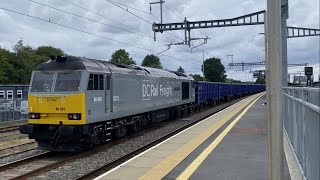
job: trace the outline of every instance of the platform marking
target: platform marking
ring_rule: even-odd
[[[181,147],[173,153],[158,164],[152,168],[139,178],[140,180],[161,179],[164,177],[171,171],[199,146],[207,139],[227,122],[234,116],[238,113],[257,97],[258,96],[254,95],[248,98],[251,100],[246,100],[249,102],[245,102],[233,111],[228,113],[227,114],[224,118],[215,123],[210,127]]]
[[[242,112],[238,115],[236,119],[234,119],[216,139],[204,150],[203,151],[189,166],[177,177],[177,180],[185,180],[189,178],[203,162],[212,152],[224,138],[234,126],[244,115],[254,104],[262,95],[257,98]]]
[[[218,115],[224,112],[223,111],[223,110],[218,112],[217,112],[206,118],[204,120],[197,123],[173,136],[156,145],[137,155],[125,162],[124,162],[116,167],[105,173],[94,179],[95,180],[99,180],[104,178],[113,172],[118,170],[123,166],[124,166],[130,162],[142,156],[152,150],[158,147],[172,139],[176,137],[194,127],[205,122],[207,120],[213,116]],[[225,109],[224,110],[228,110],[233,107],[231,106],[236,106],[246,101],[248,99],[244,99],[230,106]]]

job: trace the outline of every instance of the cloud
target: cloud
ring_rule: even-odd
[[[141,63],[146,54],[156,54],[168,48],[165,44],[182,42],[184,38],[184,31],[177,31],[157,33],[157,41],[153,42],[153,33],[150,24],[127,12],[127,7],[120,5],[124,10],[104,0],[51,0],[50,6],[59,9],[101,22],[97,23],[52,9],[49,17],[49,8],[26,0],[1,0],[1,7],[10,9],[48,20],[68,26],[101,36],[105,38],[95,36],[42,21],[0,10],[0,46],[10,50],[21,37],[25,44],[35,47],[43,45],[51,45],[62,49],[67,53],[71,55],[102,59],[109,59],[114,51],[121,48],[126,49],[137,63]],[[243,73],[237,71],[235,66],[232,70],[228,65],[232,60],[226,58],[228,54],[233,54],[233,62],[258,62],[264,60],[264,36],[257,34],[264,31],[263,25],[241,27],[204,29],[191,31],[192,37],[204,37],[208,35],[211,39],[203,47],[206,51],[205,58],[215,56],[221,59],[226,68],[228,77],[241,80],[250,80],[251,75],[248,71]],[[211,0],[167,0],[163,9],[163,16],[164,22],[181,22],[184,17],[191,21],[230,18],[266,9],[266,1],[242,0],[229,0],[225,1]],[[189,73],[201,73],[202,55],[202,47],[198,47],[191,54],[189,46],[173,46],[167,51],[159,55],[164,68],[175,70],[181,65]],[[319,0],[306,1],[296,0],[290,0],[288,25],[315,28],[319,28]],[[304,63],[317,64],[319,60],[319,37],[288,39],[288,63]],[[133,13],[151,23],[156,22],[160,19],[160,9],[158,4],[152,6],[152,15],[148,14],[151,0],[137,0],[133,1],[121,0],[113,0],[144,11],[143,12],[128,8],[128,11]],[[69,1],[101,15],[99,16],[66,2]],[[48,5],[48,0],[33,0]],[[131,31],[130,32],[110,27],[114,26]],[[199,44],[203,41],[192,41],[194,46]],[[115,41],[125,42],[130,45],[124,45]],[[104,39],[109,38],[116,41]],[[140,48],[130,46],[131,44]],[[106,26],[100,23],[111,25]],[[260,69],[265,67],[256,67]]]

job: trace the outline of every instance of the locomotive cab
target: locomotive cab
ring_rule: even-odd
[[[84,71],[78,70],[63,70],[61,71],[34,71],[32,77],[28,98],[29,102],[29,124],[41,124],[64,125],[68,125],[85,124],[85,99],[84,95],[83,88],[81,88],[81,78]]]
[[[24,134],[29,134],[30,139],[34,139],[40,144],[39,146],[51,149],[58,149],[57,145],[60,141],[71,143],[81,141],[86,121],[86,93],[90,74],[82,64],[70,57],[68,58],[58,58],[39,65],[36,68],[32,73],[28,97],[28,107],[29,111],[28,124],[20,127],[20,132]],[[46,145],[55,146],[53,147],[46,147]],[[65,147],[61,147],[61,149],[68,149]],[[73,148],[75,145],[69,145]]]

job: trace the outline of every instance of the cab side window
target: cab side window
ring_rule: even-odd
[[[94,79],[93,78],[93,74],[90,74],[88,85],[87,90],[93,90],[93,85]]]
[[[104,90],[104,75],[102,74],[90,74],[89,79],[87,90]]]

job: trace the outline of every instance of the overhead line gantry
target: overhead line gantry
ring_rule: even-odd
[[[222,27],[245,26],[252,25],[263,25],[265,22],[266,10],[260,11],[232,18],[226,19],[213,20],[197,21],[188,21],[186,16],[184,22],[176,23],[153,23],[152,28],[154,32],[154,40],[156,40],[156,32],[160,32],[176,30],[185,30],[185,44],[190,46],[190,42],[192,39],[190,36],[190,30],[194,29],[213,28]],[[297,27],[287,26],[287,38],[305,37],[312,36],[320,36],[320,29],[308,28]]]

